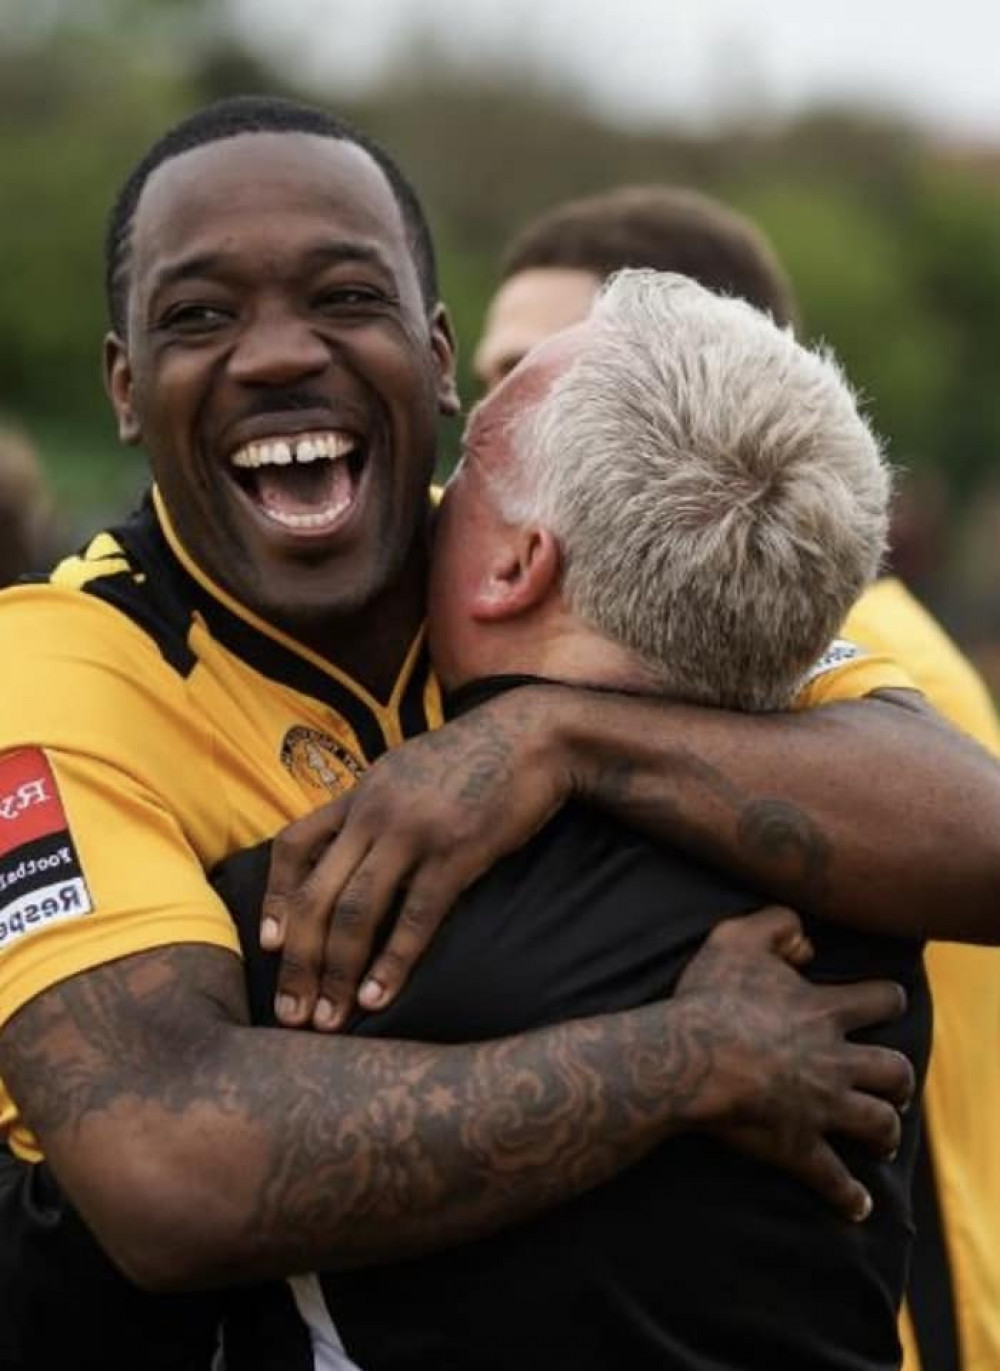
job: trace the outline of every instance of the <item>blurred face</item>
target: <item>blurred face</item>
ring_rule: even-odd
[[[474,357],[474,371],[484,390],[491,391],[512,371],[531,349],[555,333],[579,323],[587,317],[600,287],[600,278],[589,271],[563,268],[533,268],[516,274],[503,283],[488,309],[482,335]]]
[[[366,153],[349,143],[312,135],[284,133],[242,135],[184,153],[156,169],[143,191],[134,226],[127,341],[108,341],[108,382],[123,440],[144,445],[168,510],[188,551],[205,571],[247,606],[292,631],[353,611],[393,584],[423,535],[438,413],[455,410],[450,336],[443,312],[427,315],[398,205],[382,172]]]

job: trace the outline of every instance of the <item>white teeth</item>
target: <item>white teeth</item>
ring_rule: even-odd
[[[301,514],[297,514],[271,509],[267,511],[268,517],[274,522],[291,529],[305,529],[322,527],[336,519],[351,504],[351,499],[347,498],[330,504],[320,510]]]
[[[356,440],[351,436],[338,430],[295,438],[267,440],[249,443],[235,452],[231,458],[232,464],[238,468],[254,468],[270,465],[288,465],[295,461],[301,463],[309,463],[319,459],[336,460],[355,450]]]

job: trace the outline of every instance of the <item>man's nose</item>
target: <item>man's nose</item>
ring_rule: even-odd
[[[323,371],[330,362],[329,347],[307,320],[290,311],[269,311],[246,324],[230,356],[228,366],[232,378],[246,385],[279,385]]]

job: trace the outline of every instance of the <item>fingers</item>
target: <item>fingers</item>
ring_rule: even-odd
[[[870,1193],[851,1173],[843,1161],[825,1140],[820,1139],[791,1164],[791,1171],[850,1222],[863,1222],[871,1214],[873,1205]]]
[[[277,979],[275,1013],[279,1023],[289,1027],[300,1027],[309,1021],[315,1011],[331,915],[339,897],[368,854],[368,840],[348,829],[343,831],[333,846],[327,850],[305,878],[285,889],[273,890],[274,872],[265,901],[266,916],[275,919],[282,931],[282,956]],[[349,902],[347,918],[350,922],[351,907]]]
[[[902,1053],[883,1047],[854,1044],[848,1044],[847,1069],[854,1088],[889,1101],[897,1111],[905,1112],[912,1102],[916,1087],[916,1077],[912,1064]]]
[[[425,869],[412,883],[405,896],[393,929],[385,946],[372,965],[359,994],[359,1001],[364,1008],[371,1010],[384,1009],[398,994],[408,979],[414,967],[423,955],[461,890],[454,880],[446,878],[443,867],[429,870]]]
[[[810,1188],[850,1222],[861,1222],[871,1214],[872,1200],[868,1190],[852,1173],[824,1137],[813,1135],[812,1142],[796,1144],[792,1149],[771,1129],[739,1127],[722,1130],[719,1135],[730,1145],[769,1165],[777,1165]]]
[[[344,825],[352,797],[346,796],[340,800],[324,805],[288,826],[275,837],[272,846],[267,890],[263,901],[260,934],[261,946],[266,950],[276,950],[282,946],[287,930],[290,910],[289,905],[308,881],[318,857]]]
[[[323,870],[325,859],[316,871],[326,896],[325,906],[330,912],[328,927],[321,952],[319,971],[319,993],[313,1021],[317,1028],[329,1031],[342,1027],[355,1005],[359,984],[370,961],[378,931],[391,910],[398,891],[407,879],[412,858],[409,850],[385,840],[376,848],[371,848],[362,863],[337,893],[336,886],[339,874],[328,885]],[[337,852],[330,853],[331,864],[336,860]]]
[[[898,1152],[902,1135],[902,1123],[898,1110],[888,1101],[857,1091],[848,1091],[839,1101],[830,1123],[830,1131],[852,1139],[866,1147],[875,1156],[884,1160],[892,1160]]]
[[[832,1017],[844,1034],[898,1019],[904,1014],[907,1006],[907,997],[902,985],[888,981],[866,981],[846,985],[821,987],[819,993],[825,998]]]
[[[730,950],[765,953],[770,952],[797,966],[804,965],[812,957],[812,945],[804,933],[799,918],[792,910],[779,906],[771,906],[743,917],[726,920],[716,926],[707,940],[718,947],[725,947]]]

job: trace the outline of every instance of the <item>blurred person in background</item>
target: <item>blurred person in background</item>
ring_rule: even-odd
[[[935,1044],[925,1097],[925,1142],[918,1162],[914,1199],[918,1227],[907,1303],[901,1330],[908,1371],[997,1371],[1000,1353],[1000,1074],[981,1068],[982,1052],[994,1049],[1000,1037],[1000,951],[937,943],[928,947],[927,962],[935,1005]],[[716,200],[687,188],[636,185],[557,205],[523,228],[502,258],[501,282],[487,311],[473,366],[484,388],[492,390],[534,345],[585,318],[606,276],[624,267],[646,267],[682,273],[715,291],[742,298],[790,329],[798,325],[798,308],[790,281],[770,244],[757,226]],[[897,577],[887,574],[862,595],[841,629],[844,639],[897,660],[940,713],[993,752],[1000,753],[1000,729],[986,687],[952,641]]]
[[[14,428],[0,425],[0,587],[10,585],[25,573],[41,570],[54,554],[53,502],[47,480],[34,448],[24,434]]]

